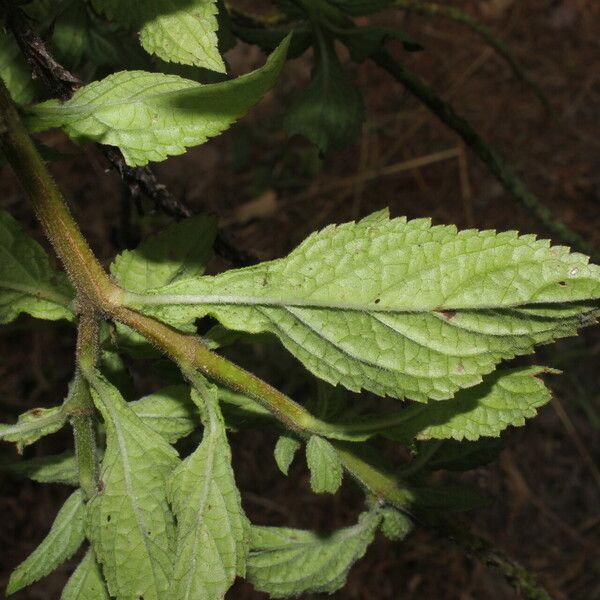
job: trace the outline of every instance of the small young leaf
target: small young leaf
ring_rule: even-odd
[[[393,541],[401,541],[411,532],[414,526],[412,520],[406,515],[393,507],[384,507],[381,511],[382,518],[381,525],[381,532],[389,539]]]
[[[388,430],[383,434],[393,439],[435,439],[476,440],[482,436],[497,437],[507,426],[522,426],[526,419],[535,416],[537,409],[547,403],[551,397],[551,393],[538,376],[545,373],[554,373],[552,369],[536,366],[506,370],[500,370],[486,377],[483,383],[473,388],[461,390],[452,401],[441,402],[431,401],[425,406],[415,406],[405,411],[405,421],[397,428]]]
[[[310,472],[310,482],[312,490],[316,493],[335,493],[342,483],[343,469],[338,456],[332,445],[326,440],[318,436],[311,436],[306,447],[306,456],[307,462]]]
[[[128,405],[144,423],[170,443],[174,443],[179,439],[188,435],[198,426],[198,411],[190,397],[190,388],[186,385],[173,385],[164,388],[160,391],[133,402]]]
[[[281,435],[278,439],[274,451],[274,456],[277,466],[283,474],[287,476],[289,471],[289,468],[293,460],[296,453],[301,446],[301,443],[294,437],[287,435]]]
[[[469,230],[459,232],[452,226],[431,227],[430,220],[390,219],[385,211],[354,223],[332,226],[310,236],[286,258],[210,277],[190,278],[131,299],[129,304],[178,327],[185,327],[209,313],[229,329],[253,333],[272,332],[311,372],[334,385],[340,383],[354,392],[363,388],[378,394],[423,401],[450,399],[459,389],[474,386],[501,361],[532,352],[536,345],[574,334],[579,328],[597,321],[600,295],[600,267],[588,263],[588,258],[530,235]]]
[[[12,425],[0,424],[0,440],[8,442],[16,443],[18,452],[21,453],[25,447],[34,443],[42,437],[54,433],[62,428],[67,420],[67,416],[62,407],[53,407],[51,408],[38,408],[32,409],[24,413],[19,416],[16,424]]]
[[[67,500],[57,515],[48,535],[30,556],[15,569],[11,575],[7,589],[7,594],[12,594],[47,575],[72,556],[82,543],[84,539],[84,505],[81,490],[76,490]]]
[[[124,289],[140,292],[166,285],[185,278],[202,275],[211,254],[216,234],[216,219],[205,215],[197,215],[183,220],[170,226],[156,235],[148,236],[135,250],[126,250],[117,257],[110,267],[111,274]]]
[[[51,100],[30,108],[28,124],[35,131],[62,126],[70,136],[76,139],[91,140],[120,147],[128,165],[144,165],[151,161],[160,161],[170,156],[184,153],[187,147],[198,145],[223,131],[244,114],[274,85],[284,63],[289,40],[285,40],[269,58],[263,67],[251,73],[226,82],[204,85],[172,75],[139,71],[123,71],[83,87],[69,101],[62,103]]]
[[[72,452],[67,452],[62,454],[17,461],[11,461],[4,464],[0,465],[0,470],[9,472],[20,477],[26,477],[34,481],[42,483],[59,483],[74,486],[79,486],[79,481],[78,474],[74,456]]]
[[[352,143],[360,133],[364,116],[362,97],[358,89],[348,79],[341,65],[332,40],[321,31],[318,36],[318,42],[315,47],[315,63],[310,84],[300,93],[287,111],[284,124],[289,135],[303,135],[317,145],[321,152],[325,154],[332,148]]]
[[[218,50],[217,27],[217,0],[156,0],[139,3],[128,0],[92,0],[92,4],[99,11],[127,26],[132,26],[140,29],[140,42],[147,51],[154,54],[167,61],[199,66],[225,73],[225,66]]]
[[[97,495],[91,498],[87,506],[88,516],[87,533],[97,558],[102,565],[110,594],[122,600],[164,600],[171,578],[175,535],[173,518],[167,503],[165,487],[167,478],[179,462],[175,450],[136,415],[113,386],[97,373],[91,380],[92,397],[105,422],[107,435],[106,451],[101,467],[101,484]]]
[[[331,593],[343,586],[349,571],[353,564],[363,556],[374,537],[381,518],[379,513],[375,511],[362,514],[357,525],[326,535],[297,529],[253,526],[251,530],[251,539],[247,578],[256,589],[267,593],[274,598],[297,596],[306,593]]]
[[[100,567],[97,562],[91,547],[69,579],[61,595],[61,600],[110,600],[102,574]]]
[[[237,575],[244,575],[246,566],[248,523],[243,511],[231,464],[231,456],[223,421],[219,408],[216,387],[198,380],[191,396],[202,413],[204,428],[203,439],[197,450],[182,462],[169,481],[168,488],[169,499],[177,519],[177,541],[175,555],[175,564],[168,595],[171,600],[221,600]]]
[[[55,272],[51,269],[47,255],[38,243],[23,232],[19,224],[5,211],[0,211],[0,324],[11,322],[21,313],[25,312],[37,318],[53,320],[62,319],[73,319],[73,314],[70,306],[73,296],[73,291],[64,274]]]

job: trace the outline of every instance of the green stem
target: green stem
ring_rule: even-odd
[[[580,236],[561,221],[555,218],[551,211],[535,196],[515,174],[510,171],[499,154],[488,145],[467,120],[457,114],[451,105],[438,96],[424,81],[391,56],[386,50],[381,49],[371,56],[372,60],[402,84],[435,114],[439,119],[456,132],[490,170],[506,190],[516,199],[552,234],[576,250],[597,258],[596,250]]]
[[[504,59],[511,69],[516,77],[525,83],[535,94],[547,110],[555,113],[547,97],[539,85],[513,55],[511,51],[497,38],[492,30],[467,13],[456,7],[442,5],[431,2],[422,2],[418,0],[395,0],[395,5],[403,10],[431,16],[445,17],[460,23],[478,35]]]

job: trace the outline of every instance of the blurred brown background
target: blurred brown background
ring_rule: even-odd
[[[357,218],[389,205],[392,215],[431,216],[435,223],[455,223],[461,227],[513,229],[547,235],[502,188],[457,138],[375,65],[348,66],[365,96],[367,118],[359,144],[332,154],[321,164],[313,148],[302,140],[287,140],[280,127],[284,106],[309,75],[309,59],[289,63],[280,84],[253,113],[225,135],[155,168],[159,178],[196,211],[208,210],[220,216],[222,226],[238,245],[266,259],[282,256],[316,228]],[[507,67],[480,39],[450,21],[393,12],[385,14],[426,46],[423,52],[408,55],[396,46],[392,50],[447,98],[498,148],[552,212],[600,250],[600,3],[596,0],[466,0],[449,3],[469,11],[495,30],[543,87],[559,116],[552,121],[531,92],[514,79]],[[550,381],[556,399],[525,427],[508,433],[506,448],[497,464],[466,474],[462,480],[481,486],[496,497],[494,505],[469,517],[473,528],[530,568],[558,600],[600,599],[600,530],[598,453],[600,332],[596,329],[539,351],[537,361],[566,371]],[[517,597],[501,577],[448,543],[419,530],[403,542],[394,544],[380,537],[351,572],[347,586],[333,598],[382,599],[506,600]],[[305,466],[295,461],[288,479],[279,474],[272,459],[273,433],[244,432],[231,435],[238,480],[249,516],[257,523],[330,528],[352,523],[361,508],[361,496],[349,481],[335,498],[311,495]],[[5,422],[30,407],[54,405],[63,398],[73,365],[74,335],[67,324],[38,322],[24,318],[0,331],[0,419]],[[106,262],[128,242],[166,220],[144,212],[125,210],[119,181],[93,147],[76,148],[57,133],[49,133],[44,142],[73,155],[51,167],[94,248]],[[39,544],[68,490],[24,482],[0,475],[0,587],[4,590],[10,571]],[[303,390],[301,370],[275,348],[244,348],[235,357],[287,390]],[[7,166],[0,171],[0,204],[12,212],[41,240],[40,232]],[[69,563],[41,582],[14,596],[15,600],[57,599],[74,563]],[[228,57],[235,72],[246,71],[264,60],[259,51],[240,44]],[[66,431],[47,438],[25,452],[28,457],[62,451],[72,444]],[[142,367],[131,364],[139,394],[154,390],[160,382],[147,378]],[[227,596],[233,600],[265,598],[241,582]],[[14,456],[13,448],[1,447],[0,459]],[[410,165],[415,158],[429,164],[416,168]]]

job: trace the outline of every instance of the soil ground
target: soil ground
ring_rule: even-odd
[[[502,188],[459,139],[373,63],[349,67],[365,96],[367,118],[360,143],[330,155],[322,164],[309,144],[285,138],[280,126],[284,108],[308,76],[311,62],[304,59],[290,64],[279,87],[247,119],[220,138],[156,167],[160,180],[197,212],[206,209],[220,216],[222,226],[235,243],[265,259],[282,256],[311,232],[330,223],[351,220],[388,206],[393,216],[431,217],[435,223],[455,223],[461,227],[511,229],[548,235]],[[555,215],[600,250],[600,4],[595,0],[466,0],[451,3],[477,15],[501,37],[544,89],[559,117],[554,121],[500,59],[476,37],[452,22],[397,12],[385,15],[425,45],[425,51],[409,55],[396,46],[392,51],[451,101],[505,157]],[[540,350],[535,361],[565,370],[563,375],[549,381],[555,397],[532,422],[506,435],[506,447],[497,463],[462,478],[494,495],[494,504],[469,516],[470,526],[531,569],[557,600],[592,600],[600,598],[598,428],[600,424],[599,330],[592,328],[579,337]],[[517,597],[501,576],[426,531],[417,531],[400,544],[379,538],[350,573],[347,586],[332,597],[343,599],[380,599],[507,600]],[[273,433],[247,432],[232,435],[236,471],[248,514],[256,523],[329,528],[350,524],[361,509],[361,496],[350,482],[334,498],[311,495],[305,468],[295,463],[288,478],[279,475],[272,459]],[[30,407],[54,405],[63,397],[72,368],[74,343],[70,327],[22,319],[0,331],[0,420],[8,420]],[[77,149],[54,132],[44,140],[74,155],[52,167],[78,219],[99,255],[107,261],[128,241],[165,219],[133,216],[133,225],[126,228],[119,181],[92,147]],[[0,588],[4,588],[11,569],[35,549],[68,491],[57,486],[42,486],[1,476]],[[244,347],[235,357],[289,390],[304,389],[286,375],[299,371],[297,365],[279,355],[272,368],[264,364],[277,349]],[[0,204],[22,220],[40,240],[41,235],[7,167],[0,172]],[[14,596],[15,600],[55,599],[74,565],[71,561],[45,580]],[[28,457],[65,450],[71,443],[64,431],[26,450]],[[256,50],[240,46],[229,55],[235,71],[243,72],[263,60]],[[233,600],[264,598],[241,582],[227,596]],[[139,394],[158,385],[133,366]],[[436,154],[454,149],[456,156],[435,162]],[[428,164],[414,169],[408,161],[424,157]],[[1,460],[14,456],[12,449],[1,448]]]

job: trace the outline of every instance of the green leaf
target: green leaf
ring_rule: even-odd
[[[0,27],[0,76],[4,82],[14,102],[18,104],[25,104],[33,100],[35,93],[35,87],[30,70],[12,34]]]
[[[21,313],[25,312],[37,318],[53,320],[74,318],[70,306],[73,296],[73,291],[64,273],[55,272],[51,267],[46,253],[37,242],[25,234],[18,223],[6,211],[0,211],[0,324],[11,322]]]
[[[231,465],[231,455],[221,414],[218,406],[217,391],[215,387],[200,381],[195,381],[198,390],[192,390],[192,398],[201,411],[204,428],[203,438],[197,450],[182,462],[169,481],[168,488],[169,498],[178,522],[174,569],[168,595],[172,600],[221,600],[237,575],[244,575],[247,551],[247,534],[248,524],[242,508]]]
[[[289,471],[289,468],[293,460],[296,453],[301,446],[301,443],[294,437],[287,435],[281,435],[278,439],[274,451],[274,456],[277,466],[283,474],[287,476]]]
[[[348,144],[354,141],[360,133],[364,116],[362,97],[358,89],[348,80],[337,55],[332,39],[319,32],[318,41],[315,47],[315,62],[310,83],[295,99],[287,112],[284,123],[286,129],[290,136],[298,134],[304,136],[317,145],[321,152],[326,154],[330,149]]]
[[[139,35],[142,46],[150,53],[154,54],[167,61],[199,66],[225,73],[225,66],[218,50],[217,31],[218,27],[217,16],[218,11],[216,0],[156,0],[139,3],[128,0],[91,0],[94,8],[125,25],[140,29]]]
[[[21,477],[26,477],[40,483],[59,483],[74,486],[79,486],[79,481],[78,474],[74,456],[72,452],[66,452],[61,454],[18,461],[11,461],[1,465],[0,470],[7,471]]]
[[[251,548],[248,560],[248,571],[247,578],[257,590],[266,592],[275,598],[294,596],[306,593],[331,593],[343,586],[349,571],[353,564],[363,556],[374,537],[381,518],[377,511],[362,514],[357,525],[327,535],[314,532],[287,528],[252,526],[251,531]]]
[[[51,100],[30,108],[28,124],[31,129],[38,131],[54,127],[63,127],[70,136],[79,140],[90,140],[120,147],[128,165],[144,165],[151,161],[160,161],[170,156],[184,153],[187,147],[198,145],[220,133],[248,111],[275,83],[284,63],[289,40],[285,40],[268,59],[263,67],[251,73],[226,82],[204,85],[172,75],[139,71],[123,71],[83,87],[69,101],[62,103]]]
[[[89,43],[89,24],[87,5],[79,0],[71,0],[62,4],[60,12],[53,21],[52,34],[52,46],[56,53],[57,59],[63,63],[69,65],[69,69],[75,69],[80,66],[86,54]]]
[[[166,497],[166,480],[178,463],[177,453],[164,439],[141,420],[126,403],[117,390],[97,373],[90,381],[93,399],[105,422],[107,439],[105,455],[101,467],[101,491],[87,503],[88,516],[87,533],[95,553],[102,566],[110,594],[122,600],[164,600],[171,578],[175,535],[173,517],[169,510]]]
[[[152,288],[164,286],[184,278],[202,275],[211,255],[216,233],[216,218],[204,215],[200,215],[185,219],[172,225],[158,234],[149,236],[135,250],[127,250],[116,257],[109,270],[120,286],[132,291],[142,292]]]
[[[335,493],[342,483],[343,469],[336,451],[332,445],[326,440],[318,436],[311,436],[306,446],[306,456],[307,462],[310,472],[310,482],[312,490],[316,493]]]
[[[362,389],[398,398],[407,397],[421,402],[451,398],[459,389],[474,386],[501,361],[532,352],[536,345],[574,334],[579,328],[597,321],[600,292],[600,267],[588,264],[588,258],[530,235],[471,230],[458,232],[454,226],[431,226],[429,220],[390,219],[384,210],[356,223],[331,226],[310,236],[286,258],[210,277],[191,278],[127,299],[128,304],[181,328],[199,318],[210,314],[229,329],[253,333],[272,332],[312,373],[334,385],[340,383],[354,392]]]
[[[144,423],[170,443],[174,443],[179,439],[188,435],[198,426],[198,412],[190,397],[190,388],[186,385],[173,385],[164,388],[160,391],[128,404],[128,405]]]
[[[57,515],[48,535],[30,556],[15,569],[11,575],[7,589],[7,595],[14,593],[47,575],[72,556],[84,541],[84,506],[82,492],[77,489],[67,500]]]
[[[100,567],[96,560],[92,549],[90,548],[78,566],[69,579],[61,595],[61,600],[110,600],[102,574]]]
[[[18,452],[21,453],[25,447],[34,443],[42,437],[54,433],[63,427],[67,420],[67,416],[61,405],[60,407],[44,408],[34,408],[24,413],[19,416],[16,424],[12,425],[0,424],[0,440],[8,442],[12,442],[16,444]]]
[[[386,537],[392,541],[401,541],[411,532],[414,527],[413,522],[407,515],[398,510],[393,507],[384,507],[381,511],[382,518],[381,525],[381,531]]]
[[[431,401],[425,406],[415,406],[405,411],[402,426],[383,432],[388,438],[405,440],[414,438],[423,439],[435,439],[476,440],[483,436],[496,437],[509,426],[522,426],[527,418],[535,416],[538,408],[549,402],[552,394],[538,376],[545,373],[556,373],[556,371],[537,366],[498,371],[489,376],[478,386],[459,392],[454,399],[444,402]]]
[[[350,51],[352,60],[356,62],[363,62],[377,51],[389,41],[396,40],[401,42],[405,50],[410,51],[417,51],[423,48],[418,42],[400,30],[392,27],[370,26],[359,27],[344,29],[337,29],[333,30],[337,38],[345,44]]]

